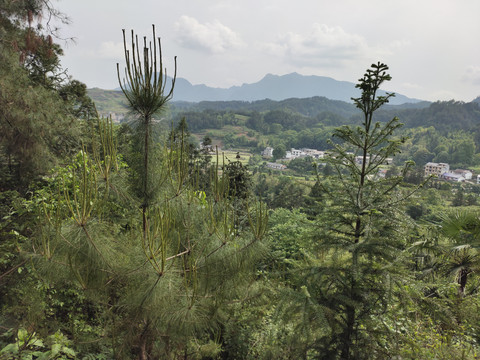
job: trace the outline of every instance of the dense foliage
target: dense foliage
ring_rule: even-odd
[[[441,102],[410,108],[388,107],[389,94],[378,96],[379,86],[390,78],[387,65],[376,63],[359,79],[360,96],[353,105],[321,98],[274,101],[176,104],[167,109],[176,80],[167,84],[159,56],[160,44],[154,37],[152,45],[125,41],[126,71],[118,74],[131,111],[128,122],[119,125],[97,115],[84,84],[69,78],[60,65],[61,48],[53,42],[54,32],[41,24],[40,14],[61,17],[47,1],[8,1],[0,6],[0,343],[0,359],[472,359],[479,358],[480,325],[478,288],[480,213],[477,206],[480,186],[471,182],[456,184],[424,178],[421,166],[428,161],[445,161],[453,166],[474,168],[480,161],[479,109],[477,103]],[[290,147],[330,150],[328,158],[319,161],[309,157],[291,160],[286,171],[269,168],[259,152],[268,145],[276,149],[273,157],[282,158]],[[231,157],[215,151],[215,144],[236,149]],[[159,116],[170,118],[173,128],[154,120]],[[255,154],[247,158],[243,149]],[[394,164],[385,164],[393,156]]]

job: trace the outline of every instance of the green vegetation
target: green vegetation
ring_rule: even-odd
[[[125,72],[118,67],[124,106],[130,110],[129,121],[119,124],[98,115],[82,83],[64,76],[58,59],[62,49],[52,42],[47,31],[33,22],[44,11],[62,17],[42,1],[8,1],[0,7],[0,257],[0,359],[458,359],[477,359],[480,352],[479,290],[480,185],[423,178],[422,164],[427,161],[448,161],[452,167],[480,168],[478,103],[445,102],[414,109],[387,106],[393,94],[377,95],[381,84],[390,80],[386,64],[374,64],[359,81],[361,96],[349,104],[322,99],[292,99],[281,102],[170,104],[175,84],[175,70],[170,84],[163,70],[159,40],[141,43],[134,35],[125,47]],[[280,159],[290,147],[330,150],[326,159],[300,158],[289,161],[286,170],[270,168],[260,153],[267,145],[275,148],[274,157]],[[230,150],[216,153],[211,146]],[[170,121],[155,122],[159,116]],[[393,164],[384,164],[393,156]]]
[[[175,124],[185,117],[190,130],[195,134],[209,134],[216,145],[223,149],[233,149],[244,150],[259,154],[267,145],[276,148],[309,148],[327,151],[331,146],[328,142],[337,126],[349,124],[356,125],[361,123],[361,118],[353,105],[321,98],[293,99],[277,102],[272,101],[240,102],[205,102],[189,105],[186,109],[184,104],[172,103],[169,120]],[[477,102],[467,103],[449,101],[429,104],[416,108],[404,108],[397,106],[387,106],[378,110],[376,116],[380,123],[386,122],[394,116],[398,116],[404,125],[401,131],[408,139],[404,144],[401,152],[395,159],[395,164],[400,165],[409,160],[414,160],[417,166],[422,166],[429,161],[449,163],[452,168],[464,168],[477,169],[480,165],[480,129],[477,125],[480,121],[480,111]]]
[[[103,115],[107,117],[110,113],[123,114],[127,114],[128,112],[127,102],[122,92],[113,90],[105,90],[97,88],[88,89],[88,96],[95,102],[98,112]]]

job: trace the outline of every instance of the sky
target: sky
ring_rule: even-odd
[[[113,89],[118,87],[116,63],[124,70],[122,29],[126,29],[128,42],[131,29],[141,37],[152,38],[152,23],[156,28],[156,35],[161,38],[164,67],[171,76],[174,70],[173,58],[177,57],[177,76],[186,79],[193,84],[203,84],[213,87],[227,88],[231,86],[258,82],[267,74],[283,75],[295,72],[300,74],[326,76],[343,81],[357,82],[371,64],[379,61],[389,65],[392,79],[384,88],[414,98],[431,101],[444,100],[470,101],[480,95],[480,0],[220,0],[80,0],[52,0],[53,5],[69,17],[70,24],[62,26],[60,43],[64,49],[62,63],[72,77],[86,83],[89,88]]]

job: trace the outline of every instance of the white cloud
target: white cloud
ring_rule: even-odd
[[[194,18],[187,16],[182,16],[175,24],[177,39],[181,45],[186,48],[195,49],[211,53],[223,53],[228,50],[243,47],[244,43],[239,35],[228,27],[216,20],[211,23],[202,24]]]
[[[264,44],[264,49],[271,52],[274,55],[283,55],[291,62],[301,65],[322,65],[337,66],[346,61],[362,59],[369,50],[369,47],[364,38],[358,35],[349,33],[339,26],[331,27],[324,24],[314,24],[311,33],[304,35],[290,32],[280,38],[275,42]]]
[[[418,84],[405,82],[401,84],[402,87],[406,89],[412,89],[417,90],[423,88]]]
[[[290,32],[279,37],[276,41],[262,44],[262,49],[274,56],[282,57],[288,62],[296,66],[313,67],[323,66],[334,67],[342,67],[349,63],[356,63],[364,61],[367,59],[378,59],[395,53],[410,45],[410,42],[406,40],[398,40],[377,46],[369,45],[366,39],[360,35],[348,32],[341,27],[315,23],[308,34],[301,34]]]
[[[389,48],[393,50],[399,50],[403,49],[403,48],[411,45],[412,44],[410,40],[402,39],[404,40],[395,40],[390,43]]]
[[[428,97],[431,99],[433,99],[443,101],[448,101],[454,99],[458,99],[457,93],[456,95],[453,91],[447,90],[439,90],[432,92],[432,94]]]
[[[480,85],[480,67],[478,66],[469,66],[466,70],[464,75],[462,78],[463,81],[468,82],[475,85]]]
[[[118,42],[109,41],[105,42],[102,42],[98,50],[98,53],[100,57],[108,59],[114,59],[123,58],[124,56],[124,49],[123,42]]]

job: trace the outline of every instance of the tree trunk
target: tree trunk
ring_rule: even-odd
[[[351,352],[352,344],[352,339],[354,331],[355,318],[356,316],[354,307],[350,305],[346,307],[346,325],[342,334],[341,345],[341,360],[348,360],[353,359]]]
[[[459,287],[458,289],[458,293],[462,298],[465,294],[465,289],[467,281],[468,273],[469,272],[468,269],[464,268],[465,269],[460,270],[458,278]]]
[[[147,224],[146,213],[149,202],[151,199],[148,198],[150,194],[148,194],[148,181],[149,167],[148,169],[149,161],[149,130],[150,132],[149,125],[149,120],[148,116],[145,116],[144,121],[145,126],[144,143],[145,141],[144,148],[144,172],[143,177],[144,175],[143,182],[144,180],[143,193],[142,218],[143,226],[143,234],[145,241],[147,234]]]

